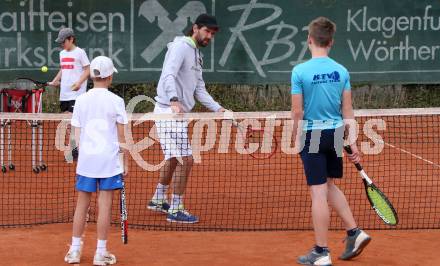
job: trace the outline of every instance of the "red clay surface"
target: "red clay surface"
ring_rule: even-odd
[[[313,243],[313,233],[309,231],[301,232],[240,232],[157,232],[137,230],[129,230],[129,245],[122,245],[119,229],[112,227],[108,247],[117,257],[118,261],[117,265],[177,265],[181,266],[208,265],[262,265],[295,265],[296,257],[308,251]],[[440,230],[406,231],[400,231],[368,231],[373,239],[362,255],[350,262],[341,261],[336,258],[343,251],[344,245],[342,241],[345,232],[339,231],[331,231],[329,244],[334,265],[377,265],[440,265],[440,259],[437,255],[440,236]],[[71,224],[58,224],[16,229],[1,229],[0,248],[1,265],[63,265],[63,259],[70,243],[71,231]],[[96,245],[96,229],[94,225],[89,225],[86,232],[85,243],[81,265],[91,265]]]

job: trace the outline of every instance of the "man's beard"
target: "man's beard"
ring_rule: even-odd
[[[208,45],[210,41],[211,40],[209,40],[197,38],[197,42],[199,47],[204,47],[208,46]],[[206,40],[206,42],[204,41]]]

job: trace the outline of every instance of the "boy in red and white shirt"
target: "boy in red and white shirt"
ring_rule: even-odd
[[[60,108],[62,113],[72,113],[75,103],[76,98],[80,95],[86,92],[88,78],[90,73],[89,68],[90,62],[84,50],[76,46],[76,39],[73,30],[69,28],[64,28],[59,31],[57,39],[55,41],[60,44],[63,49],[60,53],[60,69],[57,75],[49,85],[60,86]],[[71,133],[70,140],[70,151],[66,156],[66,161],[72,161],[70,157],[77,158],[77,149],[75,148],[74,137]]]
[[[90,62],[84,50],[76,46],[76,39],[73,30],[69,28],[64,28],[59,31],[58,37],[55,41],[60,44],[63,49],[60,53],[60,70],[56,76],[50,84],[56,86],[60,85],[60,107],[62,112],[67,112],[72,113],[75,101],[78,96],[86,92],[87,82],[90,73],[89,68]]]

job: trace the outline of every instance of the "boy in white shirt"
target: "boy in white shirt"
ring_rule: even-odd
[[[68,252],[64,258],[67,263],[80,263],[82,242],[81,237],[84,231],[84,227],[92,193],[97,191],[99,186],[97,232],[98,239],[96,252],[93,260],[94,265],[107,265],[116,263],[116,257],[108,252],[106,248],[107,237],[110,224],[113,191],[122,187],[122,175],[126,175],[128,170],[128,151],[119,145],[125,142],[124,130],[128,122],[123,99],[109,91],[108,87],[112,84],[113,73],[118,71],[114,68],[113,62],[108,57],[98,56],[90,64],[91,74],[94,84],[94,88],[78,97],[73,112],[71,124],[74,128],[79,150],[78,162],[76,172],[76,188],[78,192],[78,198],[73,221],[73,232],[72,243]],[[123,150],[125,159],[122,166],[119,160],[119,154]]]
[[[90,62],[84,50],[76,46],[76,39],[73,30],[69,28],[64,28],[59,31],[57,39],[55,41],[60,44],[63,49],[60,53],[60,69],[56,77],[48,85],[60,86],[60,108],[62,113],[72,113],[75,103],[76,98],[80,95],[86,92],[87,84],[87,80],[90,74],[89,69]],[[77,159],[77,150],[75,149],[74,138],[73,134],[71,134],[70,139],[71,155],[73,159]],[[71,161],[67,157],[66,160]]]

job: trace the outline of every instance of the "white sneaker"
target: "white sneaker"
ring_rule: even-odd
[[[345,240],[343,241],[346,241],[346,247],[344,252],[340,257],[341,260],[349,260],[356,257],[361,254],[361,253],[366,246],[370,243],[371,239],[371,237],[362,230],[358,229],[355,234],[354,236],[347,236]]]
[[[70,246],[68,253],[65,256],[64,261],[67,263],[72,264],[76,264],[80,263],[81,256],[83,244],[83,242],[81,242],[80,249],[77,251],[72,251]]]
[[[312,248],[312,249],[308,254],[298,257],[297,262],[298,264],[307,265],[331,266],[332,264],[330,253],[330,252],[327,248],[322,251],[324,252],[319,253],[314,249],[316,248]]]
[[[112,265],[116,263],[116,256],[108,252],[107,252],[104,254],[95,253],[93,263],[93,265]]]

